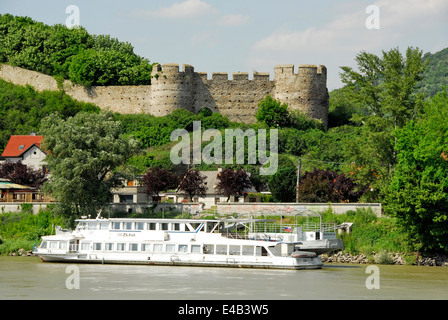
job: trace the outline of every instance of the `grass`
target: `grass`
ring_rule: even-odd
[[[25,250],[32,250],[34,245],[39,242],[41,236],[54,233],[54,228],[57,224],[63,226],[63,221],[61,218],[54,216],[50,210],[45,211],[41,211],[36,215],[25,209],[20,212],[14,213],[4,213],[0,215],[0,237],[1,241],[0,246],[0,254],[8,254],[12,252],[16,252],[22,248]]]

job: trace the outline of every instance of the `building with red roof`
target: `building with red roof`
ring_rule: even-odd
[[[1,161],[5,161],[16,162],[20,161],[24,164],[36,170],[46,170],[46,166],[45,159],[47,154],[41,149],[41,145],[43,138],[42,136],[38,136],[33,133],[30,135],[15,135],[11,136],[0,158]]]

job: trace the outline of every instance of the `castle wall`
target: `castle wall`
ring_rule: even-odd
[[[131,86],[99,86],[88,88],[74,84],[66,80],[63,84],[63,90],[74,99],[95,104],[102,109],[125,114],[150,113],[156,116],[164,116],[179,108],[183,108],[196,113],[203,108],[208,108],[212,111],[221,113],[233,121],[252,123],[256,121],[255,114],[258,108],[258,103],[269,94],[274,98],[288,104],[291,110],[300,110],[312,117],[321,120],[326,126],[328,121],[328,93],[326,85],[327,71],[324,66],[300,65],[296,74],[293,65],[279,65],[275,69],[273,82],[268,73],[255,73],[252,80],[247,73],[233,73],[231,80],[227,73],[213,73],[210,80],[206,73],[195,72],[192,66],[184,65],[181,71],[178,64],[154,65],[152,74],[151,85]],[[36,72],[3,64],[0,68],[0,78],[21,85],[32,85],[37,91],[50,90],[59,90],[57,82],[53,77]]]

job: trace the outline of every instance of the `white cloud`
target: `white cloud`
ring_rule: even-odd
[[[147,16],[157,18],[168,18],[172,19],[181,18],[192,18],[200,16],[207,15],[216,14],[217,10],[207,3],[203,1],[199,0],[187,0],[183,2],[177,2],[172,5],[168,7],[163,7],[156,10],[143,10],[135,13],[136,15],[143,16]]]
[[[240,26],[251,22],[251,17],[244,15],[238,14],[234,14],[232,15],[227,15],[223,16],[218,20],[218,24],[224,26]]]
[[[353,63],[355,55],[362,50],[379,54],[383,50],[388,50],[402,44],[414,45],[415,39],[415,34],[424,32],[429,26],[433,29],[447,27],[448,5],[448,0],[379,0],[372,3],[380,8],[380,30],[370,30],[366,28],[365,22],[369,15],[366,11],[367,4],[353,3],[352,7],[347,7],[334,16],[334,19],[319,27],[309,27],[305,30],[289,31],[279,30],[261,39],[252,46],[247,65],[259,69],[266,69],[274,61],[282,63],[298,63],[325,64],[329,69],[329,81],[337,87],[339,70],[340,65],[349,65]]]

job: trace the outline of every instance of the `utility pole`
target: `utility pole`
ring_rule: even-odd
[[[297,167],[297,174],[296,191],[296,203],[299,203],[299,190],[300,178],[301,170],[301,166],[302,162],[300,157],[299,159],[299,163]]]

